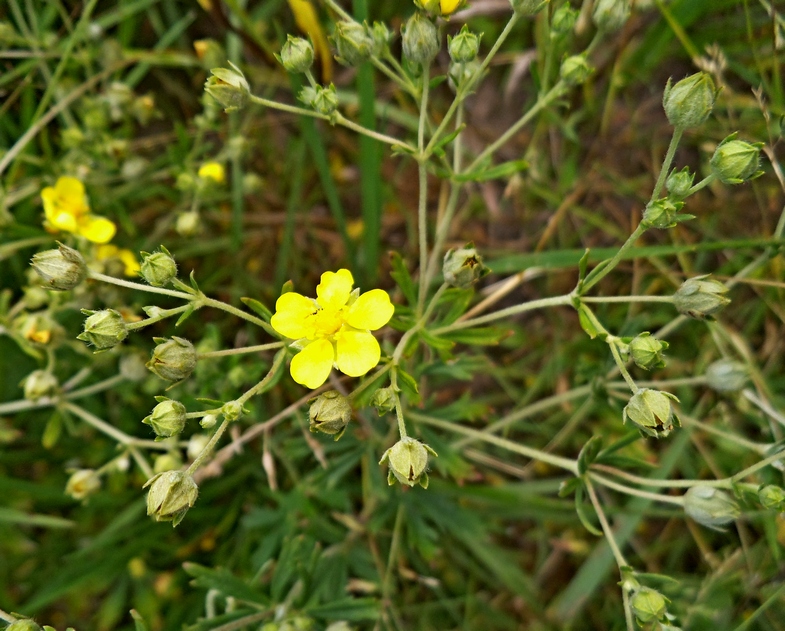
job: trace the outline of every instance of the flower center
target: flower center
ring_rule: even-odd
[[[334,334],[341,328],[343,321],[340,310],[324,309],[319,309],[312,317],[315,331],[318,336],[328,336]]]

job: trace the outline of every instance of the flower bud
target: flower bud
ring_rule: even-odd
[[[417,440],[410,437],[404,437],[384,453],[379,463],[380,465],[387,459],[389,468],[388,473],[388,484],[392,485],[396,479],[401,483],[411,487],[418,483],[424,488],[427,488],[429,481],[427,471],[428,459],[429,455],[438,456],[433,449]]]
[[[183,380],[190,376],[196,366],[197,360],[197,354],[191,342],[179,337],[174,336],[170,339],[154,338],[158,343],[153,352],[152,357],[146,364],[147,368],[162,379],[175,382]]]
[[[170,283],[177,275],[177,266],[175,261],[169,252],[165,247],[161,246],[161,251],[150,254],[142,251],[141,276],[151,285],[157,287],[162,287]]]
[[[221,44],[213,39],[201,39],[193,42],[193,47],[197,57],[202,67],[206,70],[226,63],[226,53]]]
[[[774,485],[768,485],[761,488],[758,492],[758,497],[761,504],[764,508],[781,511],[785,511],[785,490],[778,486]]]
[[[693,184],[694,178],[694,174],[690,173],[689,167],[685,167],[681,170],[674,169],[668,177],[666,181],[666,186],[670,196],[675,199],[680,200],[688,196],[690,190]]]
[[[24,288],[24,305],[27,310],[34,311],[43,308],[49,304],[50,300],[50,296],[48,291],[41,287],[35,286],[29,286]]]
[[[741,390],[745,385],[749,377],[749,372],[745,364],[729,359],[722,359],[714,362],[707,367],[705,375],[708,386],[714,390],[720,392],[735,392]]]
[[[571,32],[574,28],[579,16],[579,11],[575,10],[568,4],[562,4],[554,13],[551,22],[551,36],[558,38]]]
[[[144,418],[142,422],[152,427],[156,435],[160,438],[166,438],[174,436],[182,432],[187,422],[186,409],[184,405],[178,401],[172,400],[165,397],[155,397],[160,402],[154,408],[151,414]]]
[[[179,454],[168,452],[170,453],[165,453],[155,458],[153,465],[153,473],[160,473],[181,468],[183,464]]]
[[[88,271],[84,259],[78,251],[59,243],[58,249],[39,252],[32,257],[31,264],[34,270],[43,281],[43,286],[52,290],[63,291],[72,289],[86,279]]]
[[[150,487],[147,498],[147,514],[154,517],[158,521],[172,521],[175,527],[181,522],[189,508],[194,505],[198,495],[198,487],[193,478],[183,471],[168,471],[156,475],[145,483],[144,488]]]
[[[574,55],[564,59],[560,68],[560,78],[568,85],[574,86],[584,83],[594,71],[587,61],[586,57],[582,55]]]
[[[471,79],[480,68],[480,62],[475,59],[474,61],[463,63],[450,63],[448,71],[448,85],[453,92],[456,92],[458,87],[466,80]]]
[[[230,401],[221,406],[221,413],[226,421],[233,422],[240,418],[244,411],[242,405],[236,401]]]
[[[723,140],[717,148],[710,162],[713,174],[725,184],[739,184],[758,175],[760,149],[763,143],[750,143],[736,139],[735,132]]]
[[[712,112],[717,92],[710,75],[704,72],[699,72],[685,78],[673,85],[670,78],[667,83],[663,95],[663,106],[669,122],[675,127],[681,129],[696,127],[704,123]]]
[[[303,38],[288,35],[287,40],[281,50],[281,54],[277,58],[287,71],[293,73],[303,73],[310,69],[314,60],[314,51],[310,42]]]
[[[205,429],[209,429],[213,427],[217,424],[217,416],[214,414],[206,414],[199,422],[200,426]]]
[[[334,85],[330,84],[329,86],[316,86],[316,88],[306,87],[299,93],[298,98],[307,105],[319,113],[328,116],[332,115],[338,108],[338,100]]]
[[[59,383],[54,374],[47,370],[35,370],[28,375],[24,381],[24,398],[30,401],[35,401],[41,398],[54,395],[59,390]]]
[[[134,352],[121,358],[119,364],[119,371],[122,377],[127,380],[133,382],[138,382],[144,380],[147,376],[144,359],[139,354]]]
[[[684,508],[687,515],[700,524],[715,529],[719,529],[718,527],[729,523],[737,518],[740,513],[738,505],[734,498],[724,491],[705,485],[697,485],[689,489],[684,496]]]
[[[82,500],[96,493],[101,488],[101,479],[99,474],[93,469],[80,469],[73,472],[66,483],[65,493],[76,500]]]
[[[370,33],[373,40],[373,55],[378,56],[383,56],[389,49],[389,45],[393,37],[393,35],[387,25],[382,22],[374,21],[370,29]]]
[[[642,625],[655,620],[659,621],[664,617],[667,611],[667,604],[668,600],[662,594],[655,590],[644,586],[642,586],[633,593],[630,602],[632,610],[638,621]]]
[[[81,310],[85,314],[90,314],[84,323],[84,331],[76,338],[94,346],[98,352],[111,349],[126,338],[128,334],[127,326],[122,316],[118,311],[111,309],[107,309],[99,311]]]
[[[606,32],[614,32],[621,28],[630,16],[630,4],[629,0],[598,0],[595,5],[592,17],[594,23],[599,30]]]
[[[356,66],[371,57],[374,47],[374,41],[367,24],[350,21],[336,22],[334,36],[332,38],[337,50],[336,60],[343,65]]]
[[[211,70],[212,76],[208,78],[205,84],[205,90],[209,94],[224,107],[226,112],[230,112],[243,108],[248,102],[250,95],[250,87],[242,72],[230,62],[232,69],[222,68],[215,68]]]
[[[729,289],[722,283],[714,280],[705,280],[710,275],[703,275],[686,280],[674,294],[674,305],[680,313],[696,319],[713,319],[713,315],[721,310],[732,301],[725,296]]]
[[[5,631],[42,631],[42,628],[38,625],[31,619],[18,619],[5,628]]]
[[[206,449],[212,436],[205,434],[193,434],[189,440],[186,449],[186,454],[189,459],[193,461]]]
[[[440,46],[438,30],[432,21],[419,12],[409,18],[402,29],[402,48],[405,59],[423,66],[428,66],[438,53]]]
[[[631,398],[623,411],[623,423],[630,421],[645,435],[658,438],[667,436],[675,425],[680,425],[679,420],[672,407],[672,401],[678,402],[678,398],[674,395],[669,393],[650,389],[640,389]]]
[[[63,339],[65,335],[65,329],[46,312],[37,312],[39,313],[25,314],[14,320],[14,327],[25,340],[37,346],[52,348],[57,347]]]
[[[663,198],[648,203],[644,212],[643,221],[646,226],[661,229],[667,229],[675,226],[684,218],[690,217],[686,215],[682,217],[679,216],[679,211],[685,204],[680,201],[673,202],[670,198]]]
[[[383,415],[394,410],[396,402],[396,394],[392,386],[390,386],[383,388],[378,388],[371,398],[371,405],[374,406],[379,416]]]
[[[414,4],[420,9],[433,16],[440,16],[445,17],[451,15],[465,4],[465,0],[414,0]]]
[[[482,258],[471,244],[466,247],[455,250],[449,250],[444,257],[443,266],[443,271],[444,281],[452,286],[464,289],[469,287],[476,283],[479,279],[488,274],[489,270],[482,264]]]
[[[336,441],[341,437],[352,418],[352,408],[347,398],[334,390],[330,390],[312,399],[309,411],[310,431],[334,435]]]
[[[175,230],[180,236],[187,237],[193,236],[199,233],[202,228],[201,218],[197,211],[189,211],[178,214],[175,224]]]
[[[470,31],[465,23],[459,33],[454,37],[448,36],[448,48],[449,54],[453,62],[458,63],[466,63],[474,60],[477,56],[479,49],[480,41],[482,34],[478,35]]]
[[[546,6],[549,0],[510,0],[510,3],[514,12],[521,16],[529,16],[537,13]]]
[[[661,353],[669,347],[668,343],[651,336],[649,332],[644,332],[632,339],[629,344],[629,352],[635,364],[641,368],[648,370],[664,367],[665,363]]]

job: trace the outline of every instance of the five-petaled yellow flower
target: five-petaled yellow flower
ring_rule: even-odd
[[[91,213],[84,186],[81,181],[73,177],[64,176],[59,178],[54,187],[46,187],[41,192],[47,227],[54,231],[65,231],[79,235],[95,243],[103,244],[109,242],[116,232],[115,224],[110,220]]]
[[[294,346],[302,349],[291,361],[290,372],[295,381],[311,389],[317,388],[325,382],[333,366],[351,377],[362,376],[378,364],[381,355],[379,344],[370,331],[379,329],[387,323],[395,310],[386,291],[375,289],[360,295],[359,289],[353,290],[354,279],[348,269],[342,269],[337,272],[324,272],[316,291],[318,298],[312,299],[294,292],[282,294],[276,302],[276,311],[271,320],[272,327],[284,336],[296,340]]]

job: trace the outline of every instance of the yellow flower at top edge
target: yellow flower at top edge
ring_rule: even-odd
[[[198,171],[198,177],[205,179],[210,179],[219,184],[225,183],[225,170],[222,164],[215,162],[207,162],[200,167]]]
[[[83,237],[95,243],[103,244],[109,242],[113,237],[116,231],[116,225],[110,220],[91,213],[84,186],[81,181],[73,177],[59,177],[54,187],[46,187],[41,191],[41,195],[46,219],[45,226],[52,231],[64,231],[73,233]]]
[[[442,16],[448,16],[455,12],[463,3],[463,0],[440,0],[440,10]]]
[[[96,251],[96,258],[101,261],[112,259],[119,259],[124,265],[124,274],[129,277],[136,277],[141,268],[135,254],[130,250],[126,249],[122,249],[113,244],[105,244],[98,247]]]
[[[447,17],[451,15],[465,4],[465,0],[413,0],[416,6],[432,16],[438,16]]]
[[[294,292],[285,293],[276,301],[276,311],[270,322],[276,331],[295,341],[295,346],[302,349],[291,361],[290,372],[295,381],[311,389],[317,388],[325,382],[333,366],[351,377],[362,376],[378,364],[381,354],[378,342],[370,332],[387,324],[395,310],[386,291],[377,288],[360,295],[359,289],[353,291],[354,280],[348,269],[341,269],[336,272],[325,272],[316,290],[317,298],[312,299]]]

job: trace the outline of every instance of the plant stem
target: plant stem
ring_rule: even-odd
[[[62,403],[62,408],[76,415],[87,423],[118,442],[129,447],[137,446],[164,451],[168,451],[171,447],[163,443],[150,440],[139,439],[128,435],[112,426],[83,408],[70,402]]]
[[[580,292],[584,294],[601,280],[616,267],[621,260],[625,252],[633,246],[638,239],[648,228],[641,222],[617,252],[604,266],[600,268],[601,263],[587,276]]]
[[[127,330],[130,331],[138,330],[147,326],[183,312],[190,308],[191,303],[171,309],[159,311],[156,315],[137,322],[127,324]]]
[[[202,463],[212,452],[215,446],[232,421],[225,419],[211,437],[207,444],[194,461],[188,468],[186,471],[186,475],[191,475],[200,467]]]
[[[583,480],[590,498],[597,514],[604,533],[618,566],[620,570],[629,566],[617,544],[612,530],[591,482],[588,478],[584,478]]]
[[[639,389],[629,373],[624,362],[621,357],[615,340],[616,338],[610,339],[609,337],[608,343],[615,362],[620,373],[631,390],[634,396],[639,390]]]
[[[242,406],[248,400],[254,396],[263,392],[268,386],[277,373],[279,369],[286,357],[286,352],[279,352],[276,356],[269,372],[262,380],[235,401]]]
[[[402,407],[397,384],[397,368],[393,368],[391,375],[391,384],[395,399],[395,409],[399,432],[400,438],[403,439],[407,437],[407,432],[403,415]]]
[[[673,303],[673,296],[641,295],[631,295],[629,296],[618,296],[596,297],[581,297],[581,301],[587,303],[644,303],[648,302],[655,303]]]
[[[674,504],[679,506],[683,506],[683,497],[672,496],[645,491],[617,483],[595,473],[590,472],[588,475],[591,479],[607,487],[622,493],[664,503]]]
[[[192,294],[143,284],[125,280],[102,274],[91,270],[88,275],[88,278],[128,288],[142,291],[170,296],[190,301],[195,297]]]
[[[650,198],[650,202],[658,199],[670,170],[671,165],[677,148],[683,133],[683,128],[675,127],[674,131],[656,182]]]
[[[399,341],[394,351],[392,359],[392,365],[397,366],[400,362],[401,358],[410,338],[424,327],[437,304],[443,293],[449,286],[444,282],[435,293],[430,302],[423,315],[419,318],[417,322],[406,331]]]
[[[57,405],[63,400],[71,400],[80,398],[94,394],[111,388],[125,381],[125,377],[119,374],[84,388],[53,397],[43,397],[35,401],[23,400],[14,401],[0,404],[0,414],[7,414],[29,410],[43,408]]]
[[[276,337],[280,337],[278,333],[265,321],[253,315],[243,311],[227,303],[201,295],[201,301],[203,305],[215,308],[222,310],[261,327],[267,332]]]
[[[274,342],[272,343],[246,347],[213,351],[205,352],[198,355],[199,359],[211,358],[228,356],[248,353],[252,353],[265,351],[283,347],[286,342]]]
[[[420,104],[420,114],[418,128],[418,164],[419,186],[418,215],[419,259],[419,287],[416,314],[419,318],[422,311],[427,290],[426,282],[427,268],[427,180],[426,157],[424,151],[424,138],[427,114],[429,83],[429,65],[423,68],[422,83],[422,94]]]

